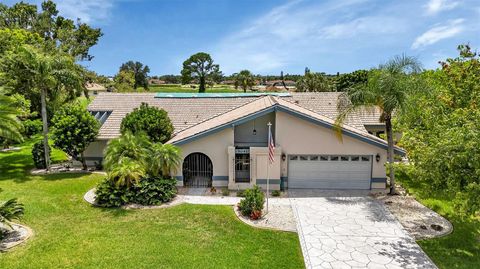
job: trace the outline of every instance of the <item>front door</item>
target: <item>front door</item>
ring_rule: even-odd
[[[249,149],[247,148],[237,148],[235,152],[235,182],[240,183],[250,182],[250,158]]]

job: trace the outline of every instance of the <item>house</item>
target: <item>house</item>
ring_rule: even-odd
[[[87,90],[89,94],[89,96],[95,96],[99,93],[102,92],[106,92],[107,90],[107,88],[100,84],[91,82],[92,83],[88,82],[85,85],[85,87]]]
[[[162,85],[167,83],[163,80],[157,79],[152,79],[154,78],[148,80],[148,82],[149,85]]]
[[[337,110],[338,93],[329,92],[325,93],[253,93],[246,94],[236,93],[213,94],[167,93],[102,93],[87,107],[102,124],[97,141],[93,142],[84,153],[90,163],[101,161],[108,141],[120,135],[120,125],[124,116],[142,103],[165,109],[168,113],[174,127],[174,135],[168,142],[182,148],[183,162],[176,173],[178,186],[205,187],[227,187],[234,190],[247,188],[255,184],[265,188],[269,178],[270,189],[298,188],[345,189],[386,189],[385,163],[387,159],[387,142],[369,133],[360,115],[352,114],[341,128],[342,136],[334,126]],[[268,166],[268,123],[272,124],[272,134],[275,144],[274,163]],[[396,146],[395,153],[405,156],[405,151]]]

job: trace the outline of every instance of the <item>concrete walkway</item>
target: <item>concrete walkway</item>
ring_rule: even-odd
[[[307,268],[437,268],[422,250],[384,206],[369,197],[313,197],[311,198],[290,198],[297,224],[297,229],[301,243],[302,250]]]

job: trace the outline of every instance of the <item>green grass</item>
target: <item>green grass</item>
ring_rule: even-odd
[[[453,232],[449,235],[437,239],[421,240],[417,242],[427,254],[435,263],[440,268],[450,269],[451,268],[479,268],[480,264],[480,219],[476,218],[462,219],[455,211],[453,207],[453,196],[444,192],[433,190],[427,182],[419,182],[411,179],[404,175],[399,175],[398,178],[401,184],[423,204],[447,218],[453,224],[454,228]]]
[[[303,260],[297,235],[292,233],[255,229],[237,220],[230,206],[181,205],[170,208],[150,210],[131,210],[95,208],[83,201],[83,194],[103,178],[99,174],[61,174],[45,176],[32,176],[25,172],[33,167],[29,150],[34,141],[27,141],[20,152],[0,153],[0,187],[4,190],[0,195],[0,200],[16,197],[26,206],[26,214],[21,222],[31,227],[35,234],[29,241],[7,253],[0,253],[0,268],[247,268],[303,268]],[[63,159],[65,155],[55,150],[52,155],[56,161]]]

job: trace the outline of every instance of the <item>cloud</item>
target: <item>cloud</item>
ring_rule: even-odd
[[[439,12],[453,9],[459,5],[460,3],[459,1],[445,0],[430,0],[425,6],[427,13],[427,15],[433,15],[439,13]]]
[[[80,18],[82,22],[88,23],[97,22],[101,22],[107,20],[110,16],[110,12],[114,5],[114,0],[61,0],[63,1],[58,1],[57,6],[59,10],[61,15],[76,20],[74,19]]]
[[[461,19],[451,20],[445,25],[439,25],[432,28],[422,34],[416,38],[411,47],[412,49],[416,49],[437,43],[438,41],[456,36],[464,30],[463,21],[465,20],[460,18]]]
[[[303,66],[297,68],[303,68],[314,58],[319,58],[319,55],[327,55],[338,47],[337,43],[346,44],[345,40],[349,38],[348,44],[356,43],[360,46],[371,41],[373,36],[392,35],[404,30],[404,18],[382,15],[381,10],[370,11],[372,5],[378,8],[371,0],[357,0],[339,1],[331,0],[322,2],[314,1],[291,1],[276,7],[256,19],[252,20],[235,32],[224,37],[211,49],[213,58],[221,65],[223,71],[228,74],[243,69],[248,69],[256,73],[279,73],[284,67]]]

